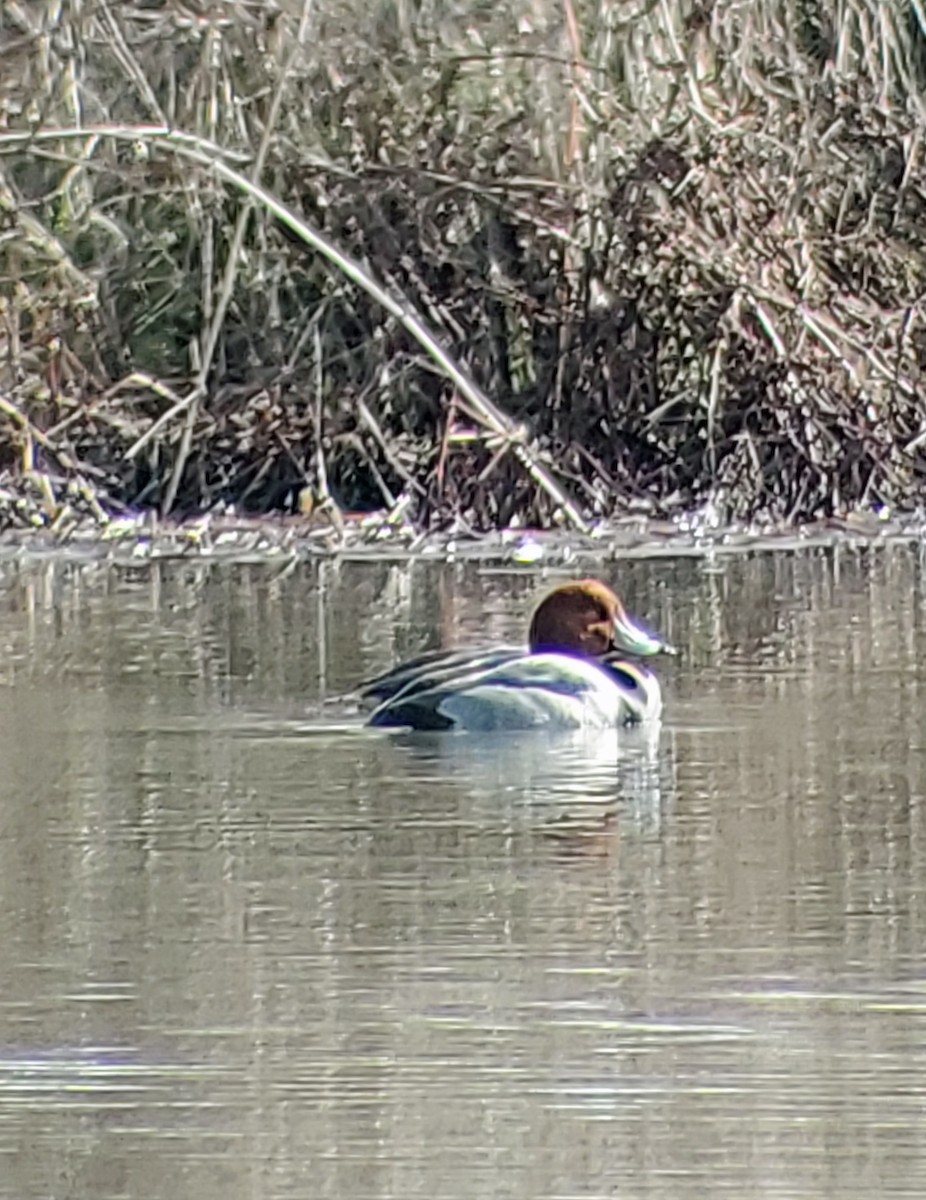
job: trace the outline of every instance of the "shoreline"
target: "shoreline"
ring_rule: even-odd
[[[569,571],[607,562],[675,557],[705,558],[850,546],[854,548],[918,543],[926,540],[926,515],[920,513],[892,514],[860,511],[799,525],[744,523],[718,524],[709,509],[670,521],[635,516],[601,522],[588,536],[568,530],[505,528],[486,533],[419,531],[409,524],[392,522],[386,513],[327,523],[299,516],[239,516],[227,513],[171,521],[146,513],[117,517],[104,522],[82,522],[64,531],[50,527],[9,529],[0,534],[0,561],[59,557],[123,563],[181,560],[276,564],[303,561],[371,561],[473,563],[518,571]]]

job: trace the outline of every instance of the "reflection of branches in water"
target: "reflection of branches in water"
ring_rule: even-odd
[[[925,764],[922,715],[926,684],[926,614],[918,549],[861,554],[844,550],[732,559],[721,574],[703,572],[696,562],[622,563],[599,572],[619,585],[629,605],[672,634],[682,653],[663,675],[665,713],[659,745],[634,747],[634,732],[557,745],[546,738],[373,739],[361,731],[318,760],[338,797],[362,797],[362,813],[346,800],[340,817],[367,830],[370,854],[440,855],[445,837],[457,845],[485,837],[519,888],[530,842],[540,855],[629,851],[621,857],[615,885],[641,897],[638,938],[680,938],[761,956],[760,935],[774,945],[815,938],[836,958],[920,956],[926,920],[921,882],[926,875]],[[57,560],[32,566],[10,561],[3,569],[6,674],[22,687],[63,678],[86,692],[82,707],[104,705],[106,730],[149,729],[151,711],[206,706],[222,728],[236,762],[243,749],[232,718],[254,707],[301,718],[323,682],[334,694],[423,645],[455,635],[471,642],[521,637],[532,597],[550,582],[535,574],[497,575],[419,563],[328,564],[322,593],[316,567],[298,564],[287,573],[263,565],[221,569],[201,563],[138,564],[130,569]],[[309,745],[294,745],[299,776],[297,809],[315,792]],[[107,769],[106,756],[92,754],[80,765],[88,780]],[[278,746],[266,753],[274,773],[286,758]],[[878,924],[864,918],[885,911],[898,919]],[[680,896],[690,909],[678,930]]]
[[[904,764],[893,765],[880,762],[863,769],[853,767],[843,778],[841,784],[845,806],[858,805],[862,811],[885,813],[885,806],[891,806],[897,814],[908,814],[915,787],[919,787],[921,773]]]

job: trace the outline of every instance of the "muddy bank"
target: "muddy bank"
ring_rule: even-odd
[[[0,165],[0,530],[49,529],[57,539],[134,523],[147,511],[172,519],[269,515],[331,525],[342,546],[357,513],[388,512],[387,526],[440,544],[512,525],[589,531],[626,518],[677,521],[709,504],[721,526],[744,521],[767,529],[926,508],[923,297],[926,292],[926,191],[921,187],[914,97],[923,82],[923,34],[889,5],[867,0],[837,33],[813,4],[642,6],[613,25],[604,8],[565,20],[563,7],[501,5],[491,14],[459,2],[442,14],[326,2],[298,14],[228,2],[219,9],[63,9],[50,30],[21,5],[10,12],[16,35],[2,49]]]

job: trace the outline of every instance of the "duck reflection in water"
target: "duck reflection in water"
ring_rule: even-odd
[[[523,827],[552,836],[561,847],[572,840],[578,853],[589,849],[591,840],[603,834],[651,833],[659,828],[675,790],[672,748],[662,736],[658,721],[623,729],[556,730],[541,738],[530,732],[501,732],[485,734],[477,739],[403,730],[391,739],[394,752],[402,757],[403,765],[392,768],[418,780],[431,779],[445,802],[450,795],[477,826],[502,824],[511,829]],[[434,807],[426,808],[427,819],[434,818]]]

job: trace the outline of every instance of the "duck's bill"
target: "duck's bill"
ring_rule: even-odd
[[[613,644],[616,649],[626,653],[642,657],[647,657],[662,653],[672,655],[677,653],[676,649],[654,630],[635,618],[630,617],[625,611],[614,619]]]

